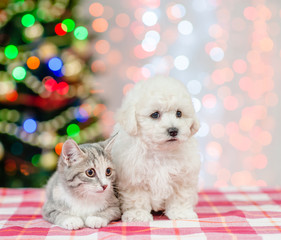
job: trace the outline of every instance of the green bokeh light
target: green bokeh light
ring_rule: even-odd
[[[31,161],[34,166],[37,167],[39,166],[40,158],[40,154],[35,154],[32,158],[32,160]]]
[[[22,20],[21,21],[23,26],[26,27],[30,27],[34,25],[35,21],[35,17],[31,14],[25,14],[22,18]]]
[[[12,76],[14,77],[14,79],[19,81],[23,80],[26,76],[26,71],[23,67],[20,66],[15,68],[14,69],[12,72]]]
[[[88,31],[85,27],[81,26],[77,27],[74,31],[74,36],[79,40],[83,40],[87,38],[88,36]]]
[[[18,50],[16,46],[12,45],[8,45],[5,49],[4,51],[5,55],[8,59],[14,59],[16,58],[18,54]]]
[[[80,132],[80,129],[78,125],[76,124],[70,124],[67,128],[66,132],[67,131],[68,136],[73,137],[77,136]]]
[[[62,21],[62,27],[64,31],[69,32],[73,31],[75,27],[75,22],[71,19],[66,19]]]

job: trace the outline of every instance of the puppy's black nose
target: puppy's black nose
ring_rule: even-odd
[[[173,137],[177,136],[178,132],[178,129],[173,127],[174,128],[170,128],[167,130],[169,135]]]

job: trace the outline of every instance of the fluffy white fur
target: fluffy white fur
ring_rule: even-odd
[[[198,176],[200,168],[200,161],[196,141],[192,136],[199,130],[199,123],[195,115],[191,99],[184,85],[180,81],[166,77],[157,77],[155,78],[137,83],[133,89],[128,93],[124,99],[121,107],[118,111],[116,117],[117,122],[114,133],[118,132],[112,147],[112,157],[117,169],[117,179],[120,196],[123,221],[152,221],[151,209],[155,211],[164,210],[166,215],[170,219],[187,219],[196,218],[197,216],[193,208],[197,202],[197,190]],[[172,138],[168,133],[168,128],[178,128],[178,135]],[[160,113],[160,118],[154,120],[150,115],[157,111]],[[176,116],[176,111],[181,111],[183,116],[179,117]]]

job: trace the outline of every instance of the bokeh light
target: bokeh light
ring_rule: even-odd
[[[225,135],[225,129],[223,125],[218,123],[216,124],[214,124],[211,129],[211,132],[215,139],[216,138],[223,138]]]
[[[217,24],[214,24],[210,26],[209,31],[208,31],[210,36],[216,39],[218,39],[222,37],[223,35],[223,31],[222,27]]]
[[[56,57],[52,58],[51,58],[48,63],[48,67],[53,71],[58,71],[62,68],[63,64],[62,60],[60,58]]]
[[[7,58],[10,59],[15,59],[18,55],[18,50],[16,46],[14,45],[7,45],[9,46],[5,47],[4,53]]]
[[[224,57],[224,52],[221,48],[217,47],[213,47],[215,48],[212,48],[210,52],[210,56],[213,61],[218,62],[222,61]]]
[[[142,16],[142,20],[145,25],[148,26],[153,26],[157,23],[158,19],[158,17],[155,12],[151,11],[146,11]]]
[[[12,159],[8,159],[5,163],[5,168],[4,166],[6,173],[7,171],[7,174],[11,176],[12,175],[14,175],[17,169],[17,167],[16,162]]]
[[[40,166],[46,170],[50,171],[55,169],[55,168],[57,164],[57,156],[54,152],[50,151],[48,152],[44,152],[40,157]]]
[[[246,72],[247,68],[247,64],[244,60],[240,59],[238,59],[234,61],[233,64],[233,68],[236,73],[242,74]]]
[[[110,38],[112,42],[121,42],[124,38],[124,30],[123,30],[119,28],[112,28],[109,32],[109,38]]]
[[[91,4],[89,8],[89,11],[92,16],[96,17],[100,17],[104,12],[104,7],[101,3],[95,2]]]
[[[57,88],[57,84],[56,80],[52,79],[54,78],[48,77],[44,79],[44,86],[46,90],[50,92],[54,92]]]
[[[74,35],[76,39],[81,40],[85,40],[88,36],[88,32],[87,28],[86,28],[82,26],[78,26],[80,27],[76,27],[74,31]]]
[[[18,66],[20,67],[15,67],[12,72],[12,75],[15,80],[22,81],[26,76],[26,71],[24,67]]]
[[[71,137],[75,137],[76,136],[80,133],[80,129],[78,125],[76,124],[70,124],[70,126],[69,124],[67,128],[66,132],[67,130],[67,135]]]
[[[62,150],[63,144],[62,142],[58,143],[57,143],[55,147],[55,151],[57,155],[60,155]]]
[[[177,18],[181,18],[185,16],[186,12],[185,6],[181,4],[176,4],[172,6],[171,9],[171,13],[173,16],[173,17]]]
[[[116,17],[116,24],[120,27],[124,28],[128,26],[130,22],[130,18],[127,14],[123,13],[119,14]]]
[[[217,99],[215,95],[211,94],[208,94],[204,96],[202,100],[202,103],[204,107],[208,109],[212,109],[212,108],[216,107],[217,103]]]
[[[234,76],[234,74],[231,68],[225,67],[227,68],[217,69],[212,73],[211,77],[214,83],[218,85],[222,85],[226,82],[231,82],[233,80]]]
[[[32,56],[27,59],[27,64],[28,68],[33,70],[37,69],[40,65],[40,60],[39,58],[35,56]]]
[[[179,55],[181,56],[177,56],[174,61],[174,65],[176,69],[181,70],[185,70],[189,67],[189,63],[190,63],[188,58],[186,56],[182,55]]]
[[[11,93],[6,94],[6,99],[11,102],[13,102],[17,100],[18,98],[18,92],[14,90],[15,91],[9,92]]]
[[[70,19],[64,19],[62,22],[62,29],[67,32],[69,32],[73,31],[75,27],[75,23],[74,20]]]
[[[247,20],[254,21],[257,17],[258,16],[257,9],[255,7],[249,6],[250,7],[246,7],[244,10],[244,15]]]
[[[191,95],[194,108],[200,120],[200,129],[197,134],[202,152],[202,159],[203,163],[201,185],[206,186],[224,187],[229,185],[242,186],[247,184],[262,186],[266,185],[268,181],[259,178],[260,170],[266,170],[269,164],[269,156],[274,144],[274,132],[277,128],[277,120],[275,112],[280,103],[278,91],[279,83],[275,81],[279,71],[274,64],[281,56],[277,39],[281,32],[276,11],[266,3],[248,3],[243,5],[241,0],[235,6],[223,1],[193,0],[189,7],[186,2],[168,2],[164,4],[158,0],[151,1],[143,0],[125,7],[115,8],[107,6],[102,2],[94,2],[90,4],[89,11],[92,17],[92,32],[100,32],[104,34],[91,45],[100,58],[92,61],[91,70],[95,73],[107,73],[112,76],[111,80],[118,86],[124,96],[137,82],[159,74],[172,76],[179,79],[184,83]],[[109,133],[113,124],[112,111],[102,115],[102,122]],[[113,109],[118,99],[111,95],[111,90],[104,90],[105,95],[110,95],[109,99],[114,98]],[[198,23],[197,16],[204,14]],[[79,120],[80,114],[78,110],[75,113]],[[246,178],[244,183],[240,178]],[[214,175],[210,179],[208,174]]]
[[[106,68],[106,66],[104,62],[105,61],[99,60],[94,61],[91,65],[91,70],[95,73],[100,73],[105,72]]]
[[[22,17],[21,22],[24,27],[30,27],[34,25],[35,21],[35,17],[31,14],[26,14]]]
[[[260,50],[263,52],[269,52],[273,50],[274,44],[271,38],[267,37],[266,37],[262,39],[261,39],[259,43]]]
[[[147,52],[151,52],[155,51],[160,40],[160,36],[158,32],[151,30],[153,31],[148,31],[145,35],[145,37],[142,42],[142,46],[143,50]]]
[[[39,165],[40,158],[40,154],[37,154],[33,155],[33,156],[31,160],[33,166],[38,167]]]
[[[95,45],[95,50],[100,54],[104,54],[108,53],[110,49],[110,45],[109,45],[108,41],[104,40],[98,40]]]
[[[106,19],[102,18],[97,18],[99,19],[96,19],[93,21],[92,26],[93,30],[99,33],[105,32],[108,28],[108,23]]]
[[[179,22],[178,27],[177,25],[179,33],[181,33],[183,35],[190,35],[193,31],[193,27],[192,23],[186,20],[182,20],[184,21]]]
[[[24,130],[28,133],[32,133],[36,131],[37,127],[37,124],[35,120],[33,119],[28,119],[24,121],[23,126]]]
[[[212,141],[214,142],[209,142],[206,147],[206,151],[208,155],[214,159],[219,159],[221,157],[223,150],[221,145],[217,142],[216,142]]]
[[[89,114],[84,108],[80,107],[81,108],[76,109],[74,114],[76,119],[80,122],[86,122],[89,118]]]
[[[93,110],[93,112],[94,116],[98,116],[105,111],[106,111],[107,108],[106,107],[104,104],[96,104]]]
[[[56,23],[55,29],[55,33],[60,36],[64,36],[67,32],[67,29],[65,29],[63,24],[62,23],[58,23],[57,25]]]
[[[61,82],[57,84],[56,89],[57,93],[61,95],[66,95],[68,93],[69,89],[69,85],[65,82]]]
[[[169,19],[172,20],[176,20],[181,18],[185,16],[186,12],[186,9],[184,5],[180,4],[174,4],[168,7],[166,12]]]

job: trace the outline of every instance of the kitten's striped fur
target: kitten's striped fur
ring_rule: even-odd
[[[113,140],[111,139],[105,142],[77,145],[71,138],[64,143],[61,155],[58,162],[57,170],[48,182],[46,189],[47,198],[43,208],[43,217],[48,221],[67,229],[78,229],[84,227],[100,228],[107,225],[110,221],[119,219],[121,215],[119,207],[119,202],[114,194],[115,170],[110,155],[110,147]]]

